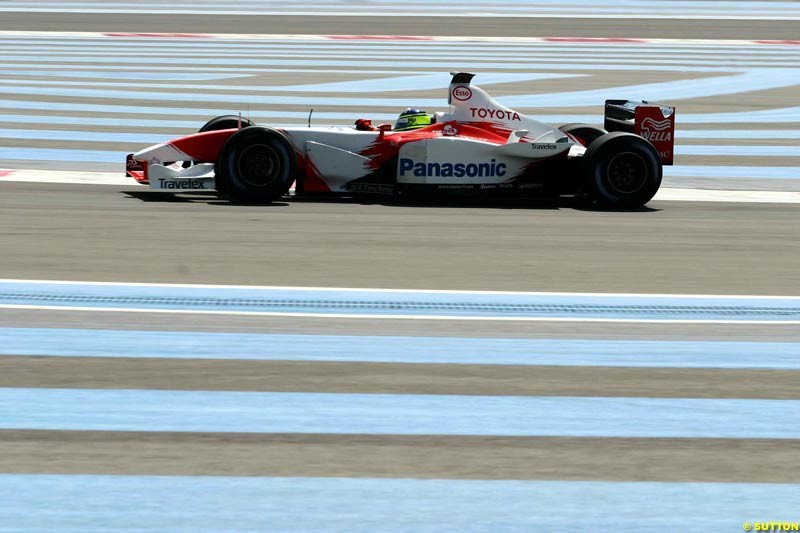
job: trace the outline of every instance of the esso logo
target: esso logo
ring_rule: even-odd
[[[461,101],[465,101],[469,100],[472,96],[472,91],[469,87],[465,86],[458,86],[452,89],[452,95],[454,99]]]
[[[458,134],[457,128],[450,124],[448,124],[444,126],[442,131],[444,136],[454,136]]]

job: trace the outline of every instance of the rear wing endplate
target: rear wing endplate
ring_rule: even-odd
[[[605,104],[604,127],[607,131],[622,131],[637,134],[649,141],[658,151],[663,165],[672,165],[674,154],[675,108],[645,101],[639,102],[627,100],[606,100]]]

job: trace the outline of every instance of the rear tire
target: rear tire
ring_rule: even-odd
[[[558,129],[564,133],[567,133],[575,137],[587,148],[598,138],[608,133],[606,130],[592,125],[580,123],[570,123],[560,126]]]
[[[645,205],[658,192],[662,179],[662,165],[657,151],[648,141],[637,135],[624,132],[612,132],[600,137],[590,145],[583,157],[583,176],[588,190],[596,202],[603,207],[623,209],[634,209]]]
[[[215,169],[218,192],[228,192],[232,200],[257,203],[270,203],[286,194],[295,178],[296,168],[296,156],[290,144],[282,134],[272,129],[257,126],[242,129],[232,135],[222,147]]]

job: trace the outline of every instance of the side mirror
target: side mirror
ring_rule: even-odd
[[[382,124],[378,126],[379,132],[378,140],[383,138],[386,131],[390,131],[392,129],[392,125],[390,124]]]

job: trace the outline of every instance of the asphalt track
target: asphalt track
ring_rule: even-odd
[[[209,196],[144,194],[136,187],[9,183],[0,183],[0,278],[443,289],[728,294],[800,295],[800,220],[796,204],[654,202],[638,212],[602,212],[560,201],[529,205],[413,206],[287,200],[272,206],[231,205]],[[98,474],[555,480],[759,483],[797,483],[799,443],[793,439],[683,439],[281,434],[23,430],[0,430],[0,472],[23,474]],[[0,387],[122,389],[281,391],[598,397],[798,399],[798,371],[465,365],[349,363],[243,362],[9,356],[0,359]],[[465,19],[448,26],[422,18],[259,17],[128,16],[2,13],[0,30],[65,31],[418,34],[626,37],[797,39],[797,21],[635,21],[592,19]],[[279,333],[409,335],[522,338],[800,341],[797,326],[743,326],[688,324],[600,324],[453,322],[295,319],[275,317],[168,316],[0,309],[0,322],[6,327],[128,329]],[[707,112],[730,111],[730,101],[697,103]],[[790,102],[793,96],[775,91],[775,99]]]
[[[796,21],[744,20],[719,20],[711,22],[705,20],[661,19],[648,20],[645,26],[639,20],[611,19],[583,19],[579,17],[534,19],[522,18],[495,18],[487,20],[477,17],[456,19],[455,23],[443,23],[440,18],[394,16],[390,17],[364,16],[359,17],[311,16],[260,16],[163,14],[157,15],[126,14],[119,16],[104,14],[40,13],[3,13],[0,30],[31,31],[168,32],[267,34],[330,34],[479,36],[548,36],[630,38],[781,39],[797,39]]]
[[[447,206],[362,205],[356,202],[286,201],[270,206],[235,206],[210,195],[160,195],[129,187],[8,183],[0,183],[0,247],[6,251],[0,277],[9,278],[308,286],[541,291],[793,295],[800,286],[800,238],[796,204],[654,202],[637,213],[596,211],[564,202],[545,202],[533,205]]]

